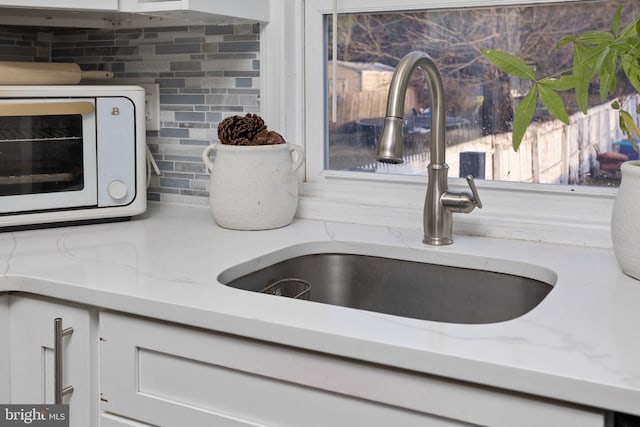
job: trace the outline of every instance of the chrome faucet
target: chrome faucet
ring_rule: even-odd
[[[447,182],[448,166],[445,162],[445,111],[444,92],[440,73],[433,59],[426,53],[415,51],[406,55],[399,63],[391,81],[387,103],[387,109],[383,131],[377,146],[377,161],[389,163],[402,163],[403,144],[402,131],[405,95],[410,78],[417,66],[422,69],[428,82],[431,107],[431,158],[428,167],[428,186],[425,200],[423,217],[424,229],[424,243],[432,245],[445,245],[453,243],[452,236],[452,217],[454,212],[467,213],[473,211],[475,207],[483,208],[472,175],[465,177],[473,194],[447,192]]]

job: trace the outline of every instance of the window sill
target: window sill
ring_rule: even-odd
[[[592,247],[611,248],[610,219],[616,189],[561,186],[529,185],[518,183],[518,188],[510,188],[509,183],[478,182],[478,188],[484,207],[469,214],[454,214],[454,234],[478,235],[497,238],[548,242]],[[426,186],[426,177],[415,177],[368,180],[358,179],[357,174],[329,174],[322,182],[304,182],[301,188],[300,200],[297,216],[302,218],[415,229],[422,233],[422,215]],[[469,191],[463,179],[450,179],[449,188],[454,191]]]

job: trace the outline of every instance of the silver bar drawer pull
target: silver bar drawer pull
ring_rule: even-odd
[[[73,332],[73,328],[69,327],[70,328],[63,329],[61,317],[54,319],[54,404],[62,404],[63,396],[73,392],[73,386],[63,387],[63,352],[62,341],[64,336],[71,335]]]

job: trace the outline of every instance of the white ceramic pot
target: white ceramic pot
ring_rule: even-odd
[[[221,227],[240,230],[256,230],[276,228],[286,226],[293,220],[298,205],[298,181],[296,172],[303,163],[304,153],[301,147],[293,144],[283,144],[256,146],[240,146],[220,144],[213,144],[205,148],[202,157],[210,173],[209,201],[214,220]],[[210,152],[215,152],[215,161],[210,159]]]
[[[624,273],[640,281],[640,161],[627,161],[621,165],[622,179],[621,184],[616,197],[613,210],[611,229],[613,248],[619,264]]]

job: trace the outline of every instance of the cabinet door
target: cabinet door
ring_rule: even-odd
[[[8,294],[0,294],[0,402],[10,402],[10,369],[9,332],[9,298]]]
[[[63,328],[73,328],[72,334],[63,337],[62,343],[63,387],[72,386],[73,392],[64,396],[62,403],[69,404],[70,427],[84,427],[97,425],[98,404],[97,385],[97,365],[93,366],[97,361],[97,330],[95,314],[83,308],[30,297],[11,295],[9,304],[10,326],[11,403],[20,404],[54,404],[54,321],[57,317],[62,319]]]

